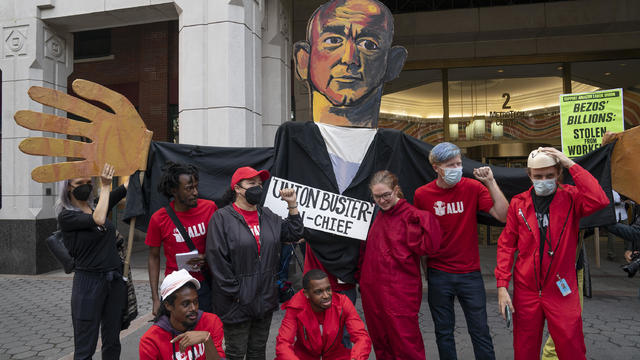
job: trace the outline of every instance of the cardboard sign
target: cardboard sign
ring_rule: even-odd
[[[338,235],[362,240],[366,240],[374,209],[374,204],[369,202],[348,197],[314,188],[276,177],[271,177],[269,187],[264,206],[285,219],[288,215],[287,203],[280,199],[280,190],[286,188],[293,188],[296,192],[299,211],[304,223],[305,227]]]
[[[623,89],[614,89],[585,93],[560,95],[560,107],[562,150],[568,157],[578,157],[586,154],[600,147],[603,135],[608,131],[615,132],[624,131],[623,95]]]
[[[99,176],[106,162],[115,168],[115,176],[129,176],[137,170],[146,170],[148,153],[153,133],[147,129],[142,119],[132,104],[122,95],[101,85],[86,80],[76,79],[72,84],[73,89],[81,98],[72,96],[57,90],[34,86],[29,89],[28,94],[36,102],[80,116],[90,121],[85,122],[59,116],[27,110],[18,111],[14,116],[16,123],[28,129],[89,138],[91,142],[49,137],[29,137],[21,141],[18,148],[26,154],[56,157],[69,157],[77,160],[43,165],[33,169],[31,175],[33,180],[43,183],[52,182],[81,177]],[[98,101],[109,107],[113,112],[105,111],[83,99]]]

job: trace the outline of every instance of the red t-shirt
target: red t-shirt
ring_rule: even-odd
[[[260,254],[260,249],[261,247],[259,237],[260,239],[260,228],[258,212],[256,211],[250,211],[244,210],[236,206],[234,202],[233,207],[238,213],[242,215],[249,228],[249,229],[255,238],[257,245],[258,250],[258,254]]]
[[[445,189],[438,187],[435,180],[417,189],[414,196],[414,205],[419,209],[433,213],[439,222],[442,233],[442,242],[439,252],[434,256],[428,257],[428,267],[452,273],[467,273],[480,270],[477,225],[477,211],[488,212],[493,206],[493,201],[487,188],[479,181],[464,177],[453,188]]]
[[[178,343],[170,343],[174,336],[169,332],[154,323],[145,333],[140,340],[139,347],[139,358],[142,360],[206,360],[205,348],[204,344],[197,344],[191,347],[187,347],[186,352],[180,352]],[[224,335],[222,321],[215,315],[210,313],[204,312],[193,330],[196,331],[208,331],[211,335],[213,341],[220,357],[225,359],[225,354],[222,347],[222,343]]]
[[[323,328],[325,317],[325,315],[326,311],[322,311],[318,312],[312,311],[316,318],[316,319],[318,322],[321,334],[324,334],[324,330]]]
[[[163,246],[166,259],[166,263],[165,276],[174,271],[178,270],[175,257],[177,253],[185,253],[191,251],[178,230],[164,208],[161,208],[153,214],[150,220],[145,240],[146,245],[154,247],[158,247]],[[210,219],[217,208],[216,204],[212,201],[203,199],[198,199],[197,206],[184,212],[175,212],[178,218],[187,231],[191,239],[199,254],[205,254],[205,249],[206,235]],[[191,272],[191,275],[200,281],[205,280],[201,272]],[[173,200],[169,205],[175,210]]]
[[[313,313],[315,315],[316,319],[318,322],[318,324],[323,325],[324,323],[325,315],[325,311],[315,312],[314,310]]]

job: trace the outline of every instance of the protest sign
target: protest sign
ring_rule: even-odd
[[[608,131],[615,132],[624,131],[623,99],[623,89],[612,89],[587,93],[567,94],[560,95],[560,110],[562,150],[568,157],[576,157],[584,155],[600,147],[603,135]]]
[[[303,220],[305,227],[365,241],[372,218],[374,207],[372,203],[348,197],[300,184],[276,177],[271,177],[267,194],[264,205],[285,219],[288,215],[287,204],[280,199],[280,190],[286,188],[294,188],[297,195],[298,209]]]

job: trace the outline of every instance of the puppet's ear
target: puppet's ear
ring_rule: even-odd
[[[384,81],[387,82],[397,78],[402,70],[403,66],[408,55],[408,51],[404,47],[400,46],[393,46],[390,50],[387,62],[387,66]]]
[[[306,41],[297,41],[294,45],[293,53],[297,77],[303,81],[308,79],[308,73],[310,53],[310,44]]]

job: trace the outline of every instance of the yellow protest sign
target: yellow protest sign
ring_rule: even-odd
[[[623,89],[613,89],[609,90],[572,94],[566,94],[560,95],[560,111],[562,150],[568,157],[576,157],[584,155],[600,147],[602,139],[606,131],[615,132],[624,131],[623,95]]]

